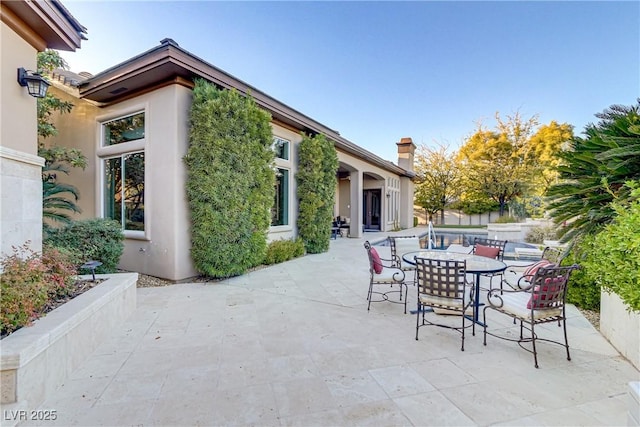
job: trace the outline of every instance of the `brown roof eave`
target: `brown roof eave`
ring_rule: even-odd
[[[35,32],[40,37],[45,41],[46,47],[60,50],[73,51],[81,47],[81,42],[85,37],[86,29],[56,0],[36,0],[34,1],[3,1],[2,6],[9,9]]]
[[[183,49],[171,39],[164,39],[160,45],[100,73],[80,84],[80,97],[100,102],[97,94],[110,86],[116,87],[123,84],[128,80],[162,66],[175,66],[177,70],[181,70],[181,77],[192,78],[200,77],[217,85],[228,89],[233,88],[245,95],[250,94],[257,104],[271,113],[274,117],[291,125],[304,132],[322,133],[335,142],[336,148],[364,159],[388,171],[412,178],[415,174],[377,156],[340,136],[338,132],[320,123],[298,111],[280,102],[254,87],[214,66]],[[149,80],[146,84],[147,88],[158,82]]]

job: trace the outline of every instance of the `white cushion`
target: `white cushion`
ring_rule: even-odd
[[[419,299],[422,304],[433,304],[447,307],[463,308],[463,299],[454,299],[445,297],[441,297],[433,295],[420,294]],[[470,289],[467,288],[464,295],[464,306],[468,306],[471,302],[471,294]]]
[[[500,293],[494,292],[489,299],[489,303],[503,311],[514,315],[518,317],[530,319],[531,317],[531,309],[527,309],[527,304],[531,297],[531,294],[527,292],[504,292],[502,296],[498,294]],[[533,309],[533,320],[537,320],[562,315],[562,308],[550,308],[548,309]],[[502,307],[501,304],[500,297],[502,300]]]
[[[391,282],[402,282],[405,277],[405,273],[401,269],[390,267],[384,267],[381,273],[373,275],[373,282],[382,282],[386,283]]]

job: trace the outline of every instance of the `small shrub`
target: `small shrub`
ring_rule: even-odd
[[[305,250],[303,241],[299,238],[294,240],[279,240],[271,242],[268,246],[264,262],[264,264],[269,265],[284,262],[303,255]]]
[[[413,219],[413,227],[417,227],[418,225],[418,217],[414,216]]]
[[[96,273],[111,273],[116,272],[117,266],[124,249],[124,237],[119,222],[107,219],[96,218],[86,220],[76,221],[67,226],[53,230],[48,235],[44,243],[49,246],[70,252],[75,258],[78,265],[90,260],[102,261],[102,265],[96,269]]]
[[[539,226],[531,228],[527,234],[525,238],[525,242],[529,243],[538,244],[543,244],[544,240],[555,240],[558,238],[557,233],[557,228],[551,224],[546,226]]]
[[[73,292],[72,285],[75,283],[78,272],[76,266],[80,263],[76,256],[66,249],[50,247],[44,246],[41,260],[46,270],[46,274],[45,278],[49,289],[48,290],[50,296],[55,299],[67,297]]]
[[[502,216],[501,216],[496,220],[493,222],[496,223],[500,224],[507,223],[515,223],[519,222],[517,218],[510,216],[504,215]]]
[[[0,298],[0,331],[3,335],[8,334],[24,326],[30,325],[33,320],[37,319],[50,299],[55,299],[66,295],[71,284],[73,284],[77,273],[68,254],[51,248],[45,248],[42,255],[35,253],[26,244],[19,248],[14,248],[13,254],[4,256],[0,261],[3,271],[0,275],[0,285],[1,289]]]

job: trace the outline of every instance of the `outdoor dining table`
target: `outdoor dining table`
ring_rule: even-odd
[[[480,302],[479,298],[480,290],[480,276],[483,274],[497,273],[505,270],[507,266],[504,262],[491,258],[470,254],[466,254],[454,252],[450,252],[445,250],[422,250],[404,253],[402,257],[404,261],[412,265],[416,265],[415,257],[441,260],[466,261],[466,273],[475,274],[474,289],[474,316],[473,321],[480,324],[479,320],[479,310]]]

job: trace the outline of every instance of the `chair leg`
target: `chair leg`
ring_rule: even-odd
[[[407,314],[407,308],[408,292],[408,288],[406,284],[404,284],[405,290],[404,308],[404,314]],[[401,290],[403,284],[401,284]]]
[[[461,333],[462,337],[461,347],[461,351],[464,351],[464,347],[465,331],[465,319],[464,310],[461,316],[462,318],[462,329]],[[474,324],[476,323],[472,321]]]
[[[369,289],[367,297],[368,303],[368,307],[367,309],[369,312],[370,308],[372,293],[372,286],[374,286],[370,283]]]
[[[486,312],[486,306],[483,310],[483,345],[486,346],[487,331]]]
[[[416,335],[415,339],[418,340],[419,326],[421,310],[421,305],[419,301],[418,301],[417,305],[416,322]],[[424,312],[422,314],[424,317]]]
[[[567,353],[567,360],[570,361],[571,359],[569,349],[567,334],[566,323],[566,319],[563,318],[564,334],[566,351]]]
[[[531,331],[532,341],[534,360],[534,364],[535,368],[539,368],[537,358],[537,352],[535,342],[536,338],[534,328],[535,322],[531,322]]]

